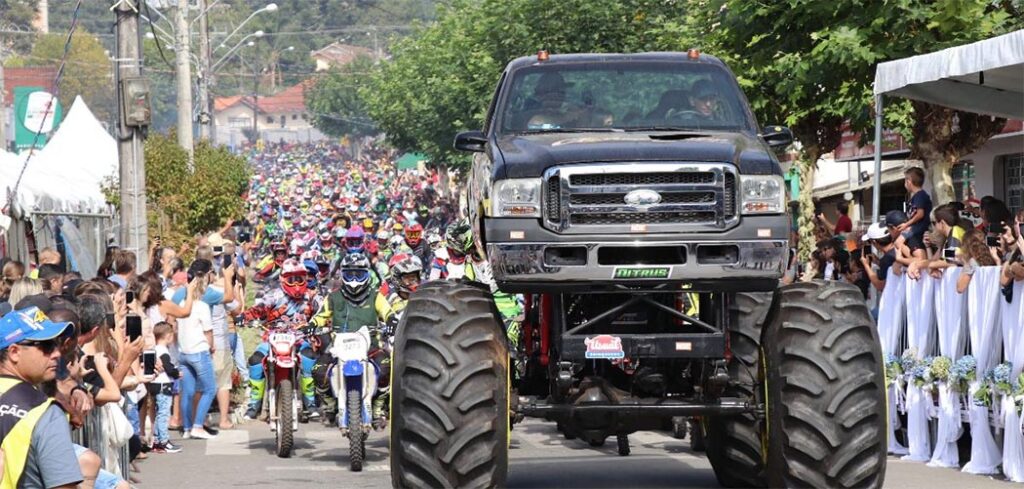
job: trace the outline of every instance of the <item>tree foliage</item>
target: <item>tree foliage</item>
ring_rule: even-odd
[[[347,135],[356,137],[377,134],[377,129],[368,115],[363,99],[358,92],[368,86],[370,72],[373,68],[373,60],[365,56],[361,56],[339,69],[332,69],[317,79],[315,85],[306,91],[306,106],[312,117],[312,124],[325,134],[337,137]]]
[[[373,78],[370,87],[361,91],[371,115],[395,146],[405,150],[416,149],[429,155],[434,162],[457,164],[468,161],[451,148],[454,135],[459,131],[481,127],[489,99],[505,64],[516,57],[533,54],[542,48],[554,53],[583,52],[632,52],[662,49],[684,43],[685,22],[672,24],[671,36],[667,29],[669,19],[681,19],[686,11],[687,0],[626,0],[615,2],[602,2],[591,0],[456,0],[441,10],[437,22],[394,44],[392,61],[383,64]]]
[[[214,147],[203,141],[195,146],[194,171],[190,173],[187,166],[187,153],[178,144],[173,131],[168,135],[150,135],[145,143],[144,152],[145,156],[148,229],[150,236],[160,235],[166,245],[177,246],[196,234],[209,232],[218,229],[228,220],[239,216],[244,206],[244,195],[250,175],[248,165],[243,157],[231,154],[225,147]],[[104,186],[104,194],[111,203],[119,205],[119,188],[116,176],[110,176]]]
[[[100,121],[112,121],[114,116],[114,92],[112,74],[112,63],[98,39],[80,27],[73,35],[66,59],[64,72],[59,87],[59,98],[62,105],[67,109],[76,97],[80,95]],[[66,36],[59,34],[47,34],[38,37],[30,53],[24,56],[7,61],[4,66],[59,66],[64,56]]]

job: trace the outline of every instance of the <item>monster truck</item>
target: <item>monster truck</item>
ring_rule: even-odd
[[[639,430],[662,429],[674,418],[697,420],[708,458],[721,485],[732,487],[881,487],[886,461],[884,377],[877,333],[858,289],[841,283],[810,282],[778,287],[788,261],[790,221],[783,178],[774,150],[792,143],[790,130],[779,126],[758,127],[734,76],[718,58],[692,51],[683,53],[537,55],[515,59],[504,69],[481,130],[458,134],[454,146],[474,153],[464,208],[501,291],[522,295],[526,310],[518,345],[509,345],[490,287],[472,282],[430,282],[413,294],[397,331],[392,380],[391,473],[398,487],[500,487],[506,483],[511,425],[526,416],[550,420],[565,436],[598,446],[614,436],[621,455],[629,454],[628,434]]]

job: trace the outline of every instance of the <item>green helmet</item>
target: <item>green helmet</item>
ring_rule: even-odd
[[[447,229],[445,237],[448,248],[464,255],[470,254],[475,246],[474,241],[473,232],[471,227],[466,219],[461,219],[451,224]]]

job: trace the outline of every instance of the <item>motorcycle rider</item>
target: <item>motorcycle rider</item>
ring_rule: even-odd
[[[275,279],[279,275],[284,262],[287,257],[287,246],[282,242],[276,241],[270,244],[270,248],[271,254],[263,259],[257,266],[257,270],[254,276],[255,282],[261,282]]]
[[[317,308],[314,294],[309,293],[307,271],[303,264],[294,259],[288,259],[282,265],[279,288],[271,290],[242,315],[246,322],[259,320],[269,323],[284,318],[297,323],[305,323],[312,317]],[[250,400],[246,415],[247,419],[255,419],[259,414],[266,385],[263,359],[270,354],[270,345],[264,340],[257,347],[249,359]],[[315,355],[308,342],[304,340],[300,345],[299,349],[301,364],[301,389],[303,394],[305,407],[312,416],[316,416],[312,372],[315,361]]]
[[[341,261],[341,287],[328,295],[311,322],[318,330],[317,336],[319,344],[317,350],[319,354],[313,370],[316,391],[322,400],[325,424],[334,425],[337,412],[337,399],[332,396],[328,371],[335,360],[329,351],[333,338],[333,333],[354,332],[365,326],[371,330],[371,338],[370,359],[379,365],[382,377],[387,376],[389,364],[386,354],[380,348],[381,340],[377,326],[379,322],[384,322],[387,309],[382,309],[383,304],[378,303],[378,293],[371,285],[371,265],[369,260],[364,254],[347,254]],[[383,404],[382,399],[375,399],[373,419],[383,418]]]
[[[413,222],[405,227],[404,237],[405,235],[404,243],[410,252],[420,259],[421,263],[429,263],[430,248],[423,239],[423,226],[417,222]]]
[[[392,257],[389,263],[390,273],[388,280],[381,285],[376,301],[378,310],[383,311],[382,315],[386,324],[393,328],[398,322],[411,294],[415,291],[420,282],[423,271],[422,262],[415,255],[400,253]]]

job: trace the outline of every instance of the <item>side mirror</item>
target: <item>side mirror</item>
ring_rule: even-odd
[[[455,138],[454,145],[455,149],[462,151],[473,152],[483,152],[487,140],[482,131],[467,131],[458,134]]]
[[[761,136],[770,147],[777,149],[783,148],[793,143],[793,135],[789,128],[782,126],[767,126],[762,129]]]

